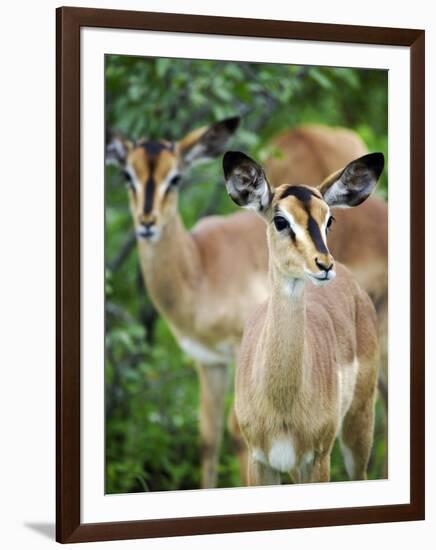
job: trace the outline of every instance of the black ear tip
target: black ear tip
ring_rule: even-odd
[[[375,152],[377,153],[373,153],[373,166],[376,172],[378,178],[380,176],[384,168],[385,163],[385,159],[384,154],[380,152]]]
[[[243,153],[239,151],[227,151],[223,157],[223,169],[226,180],[230,176],[235,167],[245,161],[250,160],[248,156]]]
[[[380,152],[375,152],[367,155],[364,158],[368,166],[369,167],[374,170],[378,178],[381,174],[384,168],[385,161],[384,154]]]
[[[236,117],[231,117],[224,120],[222,122],[228,131],[233,132],[238,128],[241,118],[238,116],[234,116]]]
[[[237,159],[239,155],[239,152],[233,151],[228,151],[224,154],[223,159],[223,169],[225,178],[227,179],[230,175],[233,169],[237,162]]]

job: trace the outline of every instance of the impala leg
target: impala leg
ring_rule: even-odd
[[[384,415],[384,431],[385,443],[384,472],[384,477],[388,478],[388,302],[387,298],[379,307],[377,311],[379,322],[379,335],[380,357],[380,367],[378,383],[379,394],[383,403]]]
[[[330,482],[330,469],[331,453],[331,449],[328,450],[330,451],[321,453],[316,453],[313,462],[310,474],[310,482]]]
[[[199,416],[201,448],[202,488],[211,488],[216,487],[217,481],[217,470],[220,447],[222,437],[224,421],[225,396],[227,388],[227,366],[222,364],[218,365],[211,365],[198,365],[198,369],[200,382],[200,418]]]
[[[280,473],[267,465],[259,462],[249,455],[248,460],[248,485],[251,486],[279,485],[280,485]]]
[[[367,393],[356,391],[357,396],[352,403],[349,410],[346,415],[343,422],[340,441],[342,453],[346,469],[350,479],[357,480],[363,480],[367,478],[367,467],[372,447],[373,439],[375,408],[375,386],[376,382],[374,380],[374,388],[372,395]]]
[[[247,486],[248,484],[247,474],[248,466],[248,449],[244,438],[242,434],[233,403],[228,418],[228,429],[238,458],[241,484],[241,486]]]
[[[349,412],[344,420],[341,437],[341,448],[347,472],[351,480],[362,480],[367,479],[367,467],[372,447],[373,437],[374,408],[372,404],[355,412]]]

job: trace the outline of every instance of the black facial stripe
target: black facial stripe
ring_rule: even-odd
[[[148,141],[143,144],[143,147],[148,154],[148,155],[152,156],[156,156],[163,151],[166,147],[165,145],[158,141]]]
[[[166,150],[172,152],[174,151],[174,143],[162,143],[161,141],[151,140],[141,144],[148,156],[149,171],[150,175],[146,183],[146,190],[144,206],[144,214],[149,214],[151,211],[153,206],[153,202],[156,185],[155,181],[152,175],[154,171],[156,162],[156,158],[162,151]]]
[[[302,202],[305,203],[309,202],[313,196],[320,198],[316,193],[307,187],[290,185],[284,189],[280,197],[280,199],[290,196],[294,196]]]
[[[147,141],[142,144],[143,149],[144,148],[148,155],[154,157],[160,154],[163,150],[174,151],[174,144],[172,143],[167,144],[159,141],[155,141],[151,140],[152,141]]]
[[[328,254],[328,250],[323,240],[319,226],[311,214],[310,209],[310,204],[312,197],[320,198],[317,193],[309,188],[301,186],[290,185],[284,189],[280,197],[280,199],[290,196],[294,196],[303,203],[304,208],[308,216],[307,229],[318,251],[324,254]]]
[[[318,251],[324,254],[328,254],[328,250],[322,238],[320,229],[317,223],[313,217],[308,212],[308,231]]]
[[[144,214],[148,214],[151,212],[153,205],[153,201],[155,190],[155,182],[152,176],[150,176],[147,181],[146,185],[146,189],[144,207]]]

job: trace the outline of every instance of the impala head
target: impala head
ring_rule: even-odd
[[[191,165],[199,161],[215,157],[221,154],[229,139],[238,127],[239,117],[233,117],[193,131],[189,133],[179,141],[153,140],[144,139],[133,142],[116,133],[108,132],[106,150],[106,162],[116,164],[122,169],[127,184],[131,209],[137,236],[152,242],[158,240],[163,228],[177,214],[178,202],[177,197],[182,175]]]
[[[305,279],[321,286],[335,277],[334,260],[328,249],[327,242],[328,231],[334,219],[330,207],[348,207],[357,206],[367,199],[374,189],[384,166],[384,156],[380,153],[368,154],[350,163],[346,167],[330,176],[316,188],[296,185],[283,185],[275,189],[270,186],[263,170],[256,162],[241,152],[228,152],[224,155],[223,166],[227,190],[234,202],[240,206],[254,210],[263,216],[267,223],[267,231],[271,260],[278,271],[286,278]]]

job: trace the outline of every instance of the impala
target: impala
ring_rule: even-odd
[[[229,388],[228,365],[232,363],[241,338],[244,324],[253,307],[263,301],[267,295],[267,247],[262,222],[250,213],[238,213],[224,217],[213,216],[202,219],[189,233],[184,226],[178,210],[178,192],[182,174],[195,162],[216,156],[222,152],[226,143],[238,126],[239,118],[231,118],[190,132],[178,142],[142,140],[133,142],[115,134],[111,135],[107,145],[107,161],[119,164],[126,177],[130,207],[137,238],[138,251],[143,277],[149,294],[156,308],[165,319],[181,348],[196,361],[200,384],[200,409],[199,416],[202,459],[202,487],[215,487],[217,478],[217,463],[224,422],[225,395]],[[244,462],[245,446],[232,414],[228,423],[240,458]]]
[[[373,190],[383,169],[384,159],[381,153],[368,154],[350,163],[315,188],[299,185],[283,185],[275,189],[270,186],[262,168],[242,152],[229,152],[224,155],[223,165],[228,193],[237,205],[254,210],[265,219],[269,253],[270,296],[253,314],[245,328],[238,359],[236,375],[235,403],[237,418],[249,448],[248,480],[250,485],[276,484],[280,482],[280,472],[289,472],[294,481],[328,481],[330,477],[330,457],[335,438],[340,437],[346,469],[351,479],[365,479],[368,460],[372,446],[375,396],[377,383],[379,356],[376,313],[370,298],[345,267],[335,262],[327,246],[327,232],[334,220],[330,207],[355,207],[366,200]]]
[[[379,384],[386,412],[385,421],[387,425],[388,333],[388,207],[385,201],[376,197],[370,197],[356,210],[338,208],[333,212],[337,222],[330,236],[330,248],[334,257],[351,269],[360,284],[369,294],[376,308],[379,324],[379,339],[381,359],[379,377]],[[278,154],[271,155],[265,165],[265,172],[273,187],[291,183],[315,186],[333,172],[340,169],[350,161],[369,152],[360,138],[354,131],[342,128],[332,128],[319,125],[309,125],[284,131],[274,138],[272,145]]]

